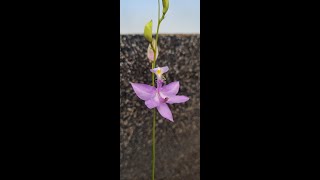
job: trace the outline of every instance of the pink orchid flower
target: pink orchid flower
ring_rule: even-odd
[[[131,83],[132,86],[137,96],[141,99],[145,101],[145,105],[150,109],[154,108],[156,107],[161,116],[173,122],[173,118],[172,113],[167,104],[182,103],[183,103],[189,100],[189,98],[185,96],[181,96],[177,94],[179,90],[179,83],[178,81],[170,83],[166,85],[162,86],[163,82],[163,80],[159,79],[157,81],[157,88],[154,87],[146,84],[135,83]]]
[[[163,73],[165,73],[169,70],[168,66],[164,66],[166,67],[158,67],[150,70],[151,72],[156,74],[158,80],[163,80],[163,75],[162,77]]]

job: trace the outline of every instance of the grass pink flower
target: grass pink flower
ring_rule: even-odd
[[[162,80],[157,80],[157,88],[154,87],[146,84],[135,83],[131,83],[132,86],[137,96],[141,99],[145,101],[145,105],[150,109],[157,108],[157,109],[161,116],[173,122],[173,118],[172,113],[167,104],[182,103],[183,103],[189,100],[189,98],[185,96],[177,95],[177,94],[179,90],[179,82],[177,81],[170,83],[166,85],[162,86],[163,82]]]
[[[169,70],[168,66],[164,66],[166,67],[158,67],[150,70],[151,72],[156,74],[158,80],[163,80],[163,75],[162,77],[163,73],[165,73]]]

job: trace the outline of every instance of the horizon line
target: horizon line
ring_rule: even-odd
[[[198,32],[185,33],[181,33],[177,32],[178,33],[159,33],[160,36],[160,34],[163,35],[168,35],[183,34],[201,34]],[[120,35],[145,35],[142,33],[120,33]],[[154,33],[153,35],[155,35]]]

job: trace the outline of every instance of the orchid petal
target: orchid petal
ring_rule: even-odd
[[[152,72],[158,75],[162,75],[162,74],[167,72],[169,70],[168,66],[164,66],[166,67],[157,67],[149,70]],[[157,73],[158,70],[160,70],[160,74]]]
[[[156,88],[152,86],[145,84],[135,83],[131,83],[132,86],[136,94],[140,99],[145,100],[145,101],[150,99],[154,97],[156,93]]]
[[[166,103],[163,103],[158,106],[157,107],[158,111],[161,115],[162,116],[167,119],[173,122],[172,112],[171,111]]]
[[[146,101],[145,100],[145,105],[150,109],[151,109],[160,105],[160,101],[158,96],[154,96],[154,97]]]
[[[178,103],[183,103],[189,100],[190,99],[186,96],[173,96],[169,98],[168,99],[167,103],[169,104]]]
[[[162,67],[161,70],[162,73],[166,73],[169,69],[168,66],[164,66],[166,67]]]
[[[159,68],[160,67],[156,67],[158,68],[150,69],[151,72],[156,73]]]
[[[174,81],[176,82],[172,82],[162,87],[162,90],[161,88],[160,93],[167,97],[175,96],[178,93],[179,89],[179,81]]]

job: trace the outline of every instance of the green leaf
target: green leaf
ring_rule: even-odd
[[[166,14],[167,10],[168,12],[169,4],[169,0],[162,0],[163,10],[163,14]]]
[[[145,25],[144,32],[144,36],[149,43],[153,42],[152,41],[152,20],[151,20]]]

